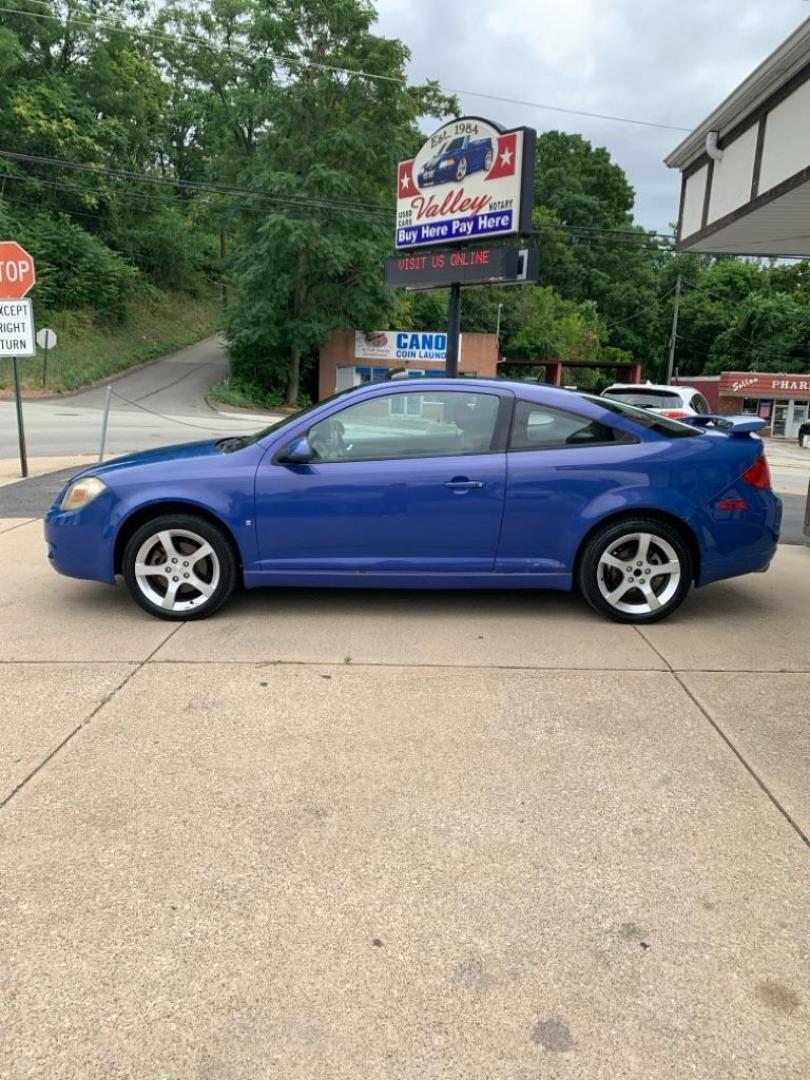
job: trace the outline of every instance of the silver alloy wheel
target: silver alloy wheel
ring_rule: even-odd
[[[466,158],[461,158],[457,167],[456,178],[460,183],[466,176],[468,167]]]
[[[491,150],[487,150],[484,161],[484,168],[486,172],[489,172],[492,166],[493,162],[493,154]]]
[[[657,611],[671,601],[678,591],[683,570],[678,555],[670,543],[653,533],[635,531],[610,542],[600,557],[597,570],[598,587],[603,598],[616,610],[628,614],[647,614]]]
[[[152,604],[165,610],[179,612],[201,608],[214,594],[220,581],[220,561],[211,545],[202,537],[191,531],[183,529],[166,529],[151,536],[138,548],[134,568],[135,579],[141,592]]]

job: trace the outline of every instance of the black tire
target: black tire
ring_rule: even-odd
[[[652,518],[634,517],[612,522],[592,535],[587,541],[580,555],[577,581],[583,595],[595,611],[617,622],[643,625],[660,621],[673,613],[682,603],[689,591],[694,575],[692,555],[682,533],[672,526]],[[678,570],[655,575],[656,565],[674,566],[677,559]],[[648,555],[639,561],[644,536],[649,537]],[[639,537],[636,552],[632,551],[634,533]],[[608,559],[624,564],[618,567],[603,561]],[[604,593],[615,597],[611,601]]]
[[[130,594],[136,603],[151,615],[171,621],[199,620],[213,615],[229,598],[238,584],[240,571],[236,550],[225,532],[205,518],[192,514],[175,513],[159,515],[139,527],[126,544],[122,561],[123,576]],[[159,604],[163,581],[166,585],[165,604],[170,602],[168,595],[172,589],[171,607]],[[171,542],[172,550],[169,554],[159,536],[166,533],[166,543]],[[144,574],[142,568],[155,566],[155,574]],[[140,572],[136,570],[139,554],[142,560]],[[211,554],[206,554],[202,545],[208,545]]]

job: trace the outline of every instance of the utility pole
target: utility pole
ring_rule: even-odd
[[[670,338],[666,377],[665,382],[667,386],[672,383],[676,348],[680,301],[682,286],[682,275],[679,273],[676,281],[675,296],[672,329]]]
[[[497,309],[496,335],[500,342],[500,337],[501,315],[503,304],[499,302]]]

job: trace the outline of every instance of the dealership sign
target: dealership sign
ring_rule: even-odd
[[[398,173],[396,247],[400,249],[440,245],[529,232],[531,228],[536,133],[527,127],[506,131],[497,124],[474,117],[464,117],[445,124],[427,140],[414,159],[400,163]]]
[[[399,254],[385,259],[385,285],[410,289],[428,289],[451,285],[516,284],[536,280],[539,274],[539,252],[535,249],[521,249],[509,247],[477,247],[443,251],[423,251]]]
[[[368,360],[425,361],[446,362],[447,334],[443,332],[422,332],[389,330],[387,331],[367,332],[357,331],[355,338],[355,358]]]

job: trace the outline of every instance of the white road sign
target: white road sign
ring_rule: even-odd
[[[39,347],[46,350],[50,350],[56,347],[57,343],[57,335],[52,329],[46,328],[41,328],[36,335],[36,342]]]
[[[0,303],[0,357],[24,357],[36,355],[35,335],[32,302],[26,299],[2,299]]]

